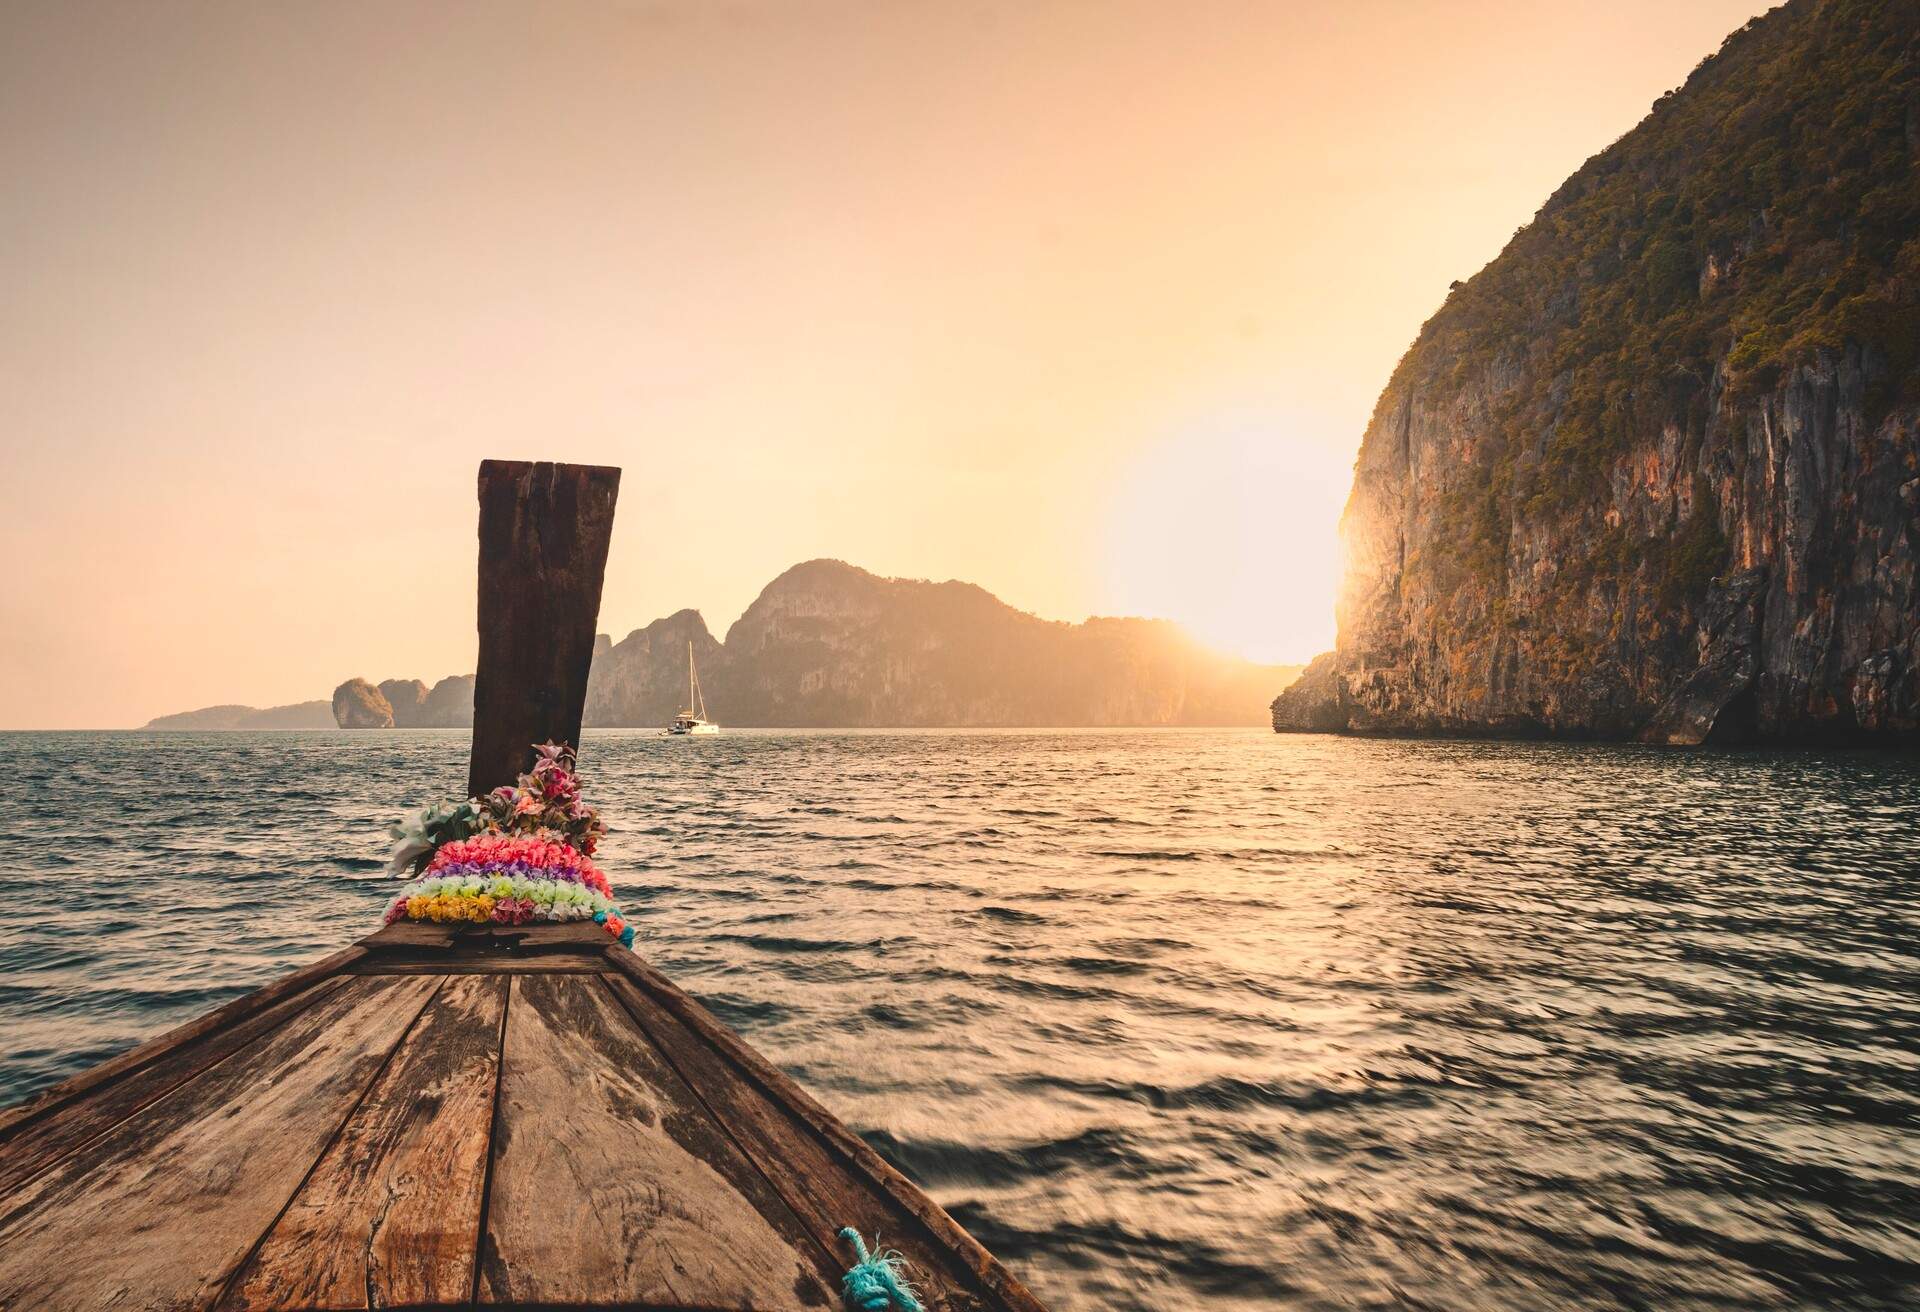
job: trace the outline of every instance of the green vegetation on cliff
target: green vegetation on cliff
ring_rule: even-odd
[[[1913,0],[1791,0],[1736,32],[1639,124],[1571,176],[1485,270],[1455,287],[1388,380],[1363,441],[1343,526],[1349,556],[1336,658],[1274,707],[1278,728],[1340,723],[1355,731],[1538,734],[1699,741],[1717,731],[1784,740],[1920,740],[1920,4]]]
[[[1636,442],[1667,427],[1697,434],[1718,397],[1737,401],[1776,388],[1791,368],[1853,345],[1870,358],[1868,422],[1915,394],[1920,350],[1920,189],[1911,160],[1920,135],[1920,14],[1911,0],[1829,0],[1785,6],[1737,31],[1640,125],[1569,178],[1493,264],[1461,285],[1425,326],[1387,393],[1452,391],[1490,376],[1519,380],[1498,394],[1475,473],[1454,491],[1464,535],[1453,564],[1484,580],[1502,569],[1511,510],[1524,519],[1569,509]]]

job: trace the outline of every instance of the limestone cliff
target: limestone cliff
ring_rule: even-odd
[[[1794,0],[1737,32],[1639,126],[1576,173],[1491,265],[1455,290],[1394,371],[1366,431],[1342,528],[1349,556],[1336,652],[1272,707],[1275,728],[1615,737],[1678,743],[1723,740],[1916,742],[1920,729],[1920,203],[1920,26],[1911,0]]]
[[[401,728],[421,727],[422,712],[428,693],[427,685],[417,679],[391,679],[380,682],[377,690],[386,700],[391,710],[393,726]]]
[[[470,728],[473,722],[474,675],[456,675],[441,679],[430,689],[421,703],[418,714],[420,727],[435,728]]]
[[[343,728],[467,728],[473,724],[474,675],[444,677],[430,688],[419,679],[391,679],[374,686],[362,680],[350,680],[334,692],[333,722]]]
[[[725,690],[729,678],[720,647],[697,610],[684,609],[634,632],[617,644],[605,639],[596,648],[590,675],[584,723],[596,726],[663,726],[688,705],[688,642],[715,717],[730,723],[747,723],[737,716]]]
[[[379,689],[363,678],[356,677],[343,682],[333,693],[331,705],[335,720],[339,727],[351,729],[394,727],[393,708]]]

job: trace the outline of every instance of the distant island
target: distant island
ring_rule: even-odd
[[[1914,6],[1866,0],[1794,0],[1745,25],[1635,128],[1569,178],[1491,264],[1455,288],[1393,372],[1366,430],[1342,527],[1349,558],[1336,646],[1272,706],[1276,730],[1705,741],[1920,743],[1920,121]]]
[[[315,700],[276,707],[258,708],[242,705],[220,705],[158,717],[143,727],[150,730],[239,730],[331,728],[335,723],[331,702],[324,700]]]
[[[599,637],[589,685],[586,724],[599,727],[658,727],[685,704],[690,642],[710,708],[723,725],[740,727],[1254,726],[1267,724],[1267,702],[1300,674],[1300,666],[1262,665],[1212,652],[1168,620],[1097,618],[1076,624],[1048,621],[1015,609],[974,584],[884,578],[837,560],[815,560],[792,567],[769,584],[720,641],[712,636],[698,610],[682,610],[615,641]],[[473,677],[455,674],[430,685],[418,679],[346,679],[327,700],[266,709],[222,705],[155,719],[148,729],[467,727],[472,723]]]

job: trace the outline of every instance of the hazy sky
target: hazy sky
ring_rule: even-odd
[[[619,464],[625,472],[600,628],[618,635],[687,605],[719,632],[788,564],[833,555],[885,574],[970,580],[1047,617],[1166,614],[1218,644],[1266,659],[1304,659],[1331,644],[1337,515],[1364,420],[1391,367],[1454,280],[1479,269],[1579,163],[1630,127],[1759,6],[1752,0],[1476,0],[1434,4],[920,0],[625,3],[32,3],[0,2],[0,549],[0,727],[114,726],[218,701],[270,704],[323,696],[344,676],[435,678],[473,668],[475,465],[485,455]]]

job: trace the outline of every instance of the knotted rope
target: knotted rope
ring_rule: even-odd
[[[906,1278],[904,1260],[899,1253],[890,1250],[871,1255],[857,1230],[849,1227],[839,1231],[839,1236],[850,1244],[859,1259],[843,1278],[843,1290],[846,1305],[857,1312],[925,1312]]]

